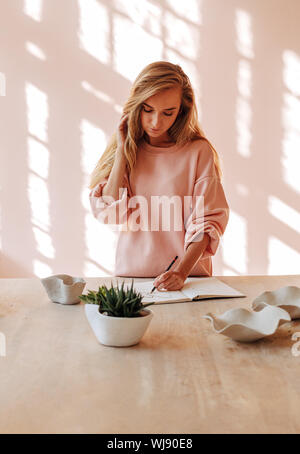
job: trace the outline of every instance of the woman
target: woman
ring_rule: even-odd
[[[189,79],[180,66],[162,60],[146,65],[134,82],[117,130],[97,164],[92,174],[90,186],[90,201],[93,215],[102,222],[121,225],[116,252],[115,276],[155,277],[154,284],[158,290],[180,290],[188,276],[212,276],[211,257],[216,253],[220,237],[224,232],[228,222],[229,210],[221,182],[221,174],[219,158],[217,153],[202,131],[199,125],[194,93]],[[156,201],[164,201],[163,212],[175,201],[174,223],[181,221],[181,228],[176,227],[165,229],[158,217],[157,206],[153,209]],[[169,271],[165,271],[176,255],[178,258]],[[136,204],[137,197],[140,203]]]

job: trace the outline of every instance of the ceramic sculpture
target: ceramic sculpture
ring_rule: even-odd
[[[273,334],[279,326],[283,323],[291,320],[289,313],[282,309],[281,308],[268,305],[266,305],[258,312],[250,312],[249,310],[242,308],[236,308],[228,310],[223,314],[217,317],[210,313],[207,314],[203,317],[211,321],[215,332],[222,334],[231,338],[236,341],[245,342],[252,342],[267,336]]]
[[[59,274],[40,279],[51,301],[54,302],[64,304],[73,304],[80,303],[79,297],[82,293],[86,283],[83,278],[77,277],[73,277],[69,275],[65,274]]]
[[[252,303],[252,307],[254,311],[260,311],[266,304],[274,306],[279,307],[287,311],[290,315],[292,320],[295,319],[300,318],[300,288],[295,286],[287,286],[278,289],[274,291],[267,291],[263,293],[255,299]]]

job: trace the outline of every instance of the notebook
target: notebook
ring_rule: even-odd
[[[155,290],[151,293],[153,286],[153,281],[143,282],[134,282],[134,289],[143,295],[142,303],[148,303],[153,302],[158,304],[165,303],[171,303],[191,301],[195,301],[205,299],[226,298],[245,297],[245,295],[214,277],[209,277],[205,278],[187,278],[181,290],[173,291],[161,291]]]

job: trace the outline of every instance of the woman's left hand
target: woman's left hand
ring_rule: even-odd
[[[155,286],[157,290],[162,291],[172,291],[179,290],[183,287],[186,277],[182,273],[178,271],[174,271],[170,270],[163,273],[155,278],[153,285]],[[164,289],[166,290],[161,290]]]

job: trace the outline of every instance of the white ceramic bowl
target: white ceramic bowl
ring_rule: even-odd
[[[99,306],[95,304],[85,304],[85,313],[89,323],[97,339],[100,343],[108,346],[123,347],[134,345],[138,343],[144,334],[153,316],[153,312],[147,308],[142,311],[147,315],[140,317],[115,317],[104,315],[98,312]]]
[[[219,333],[229,337],[236,341],[245,342],[252,342],[267,336],[273,334],[282,323],[291,320],[290,315],[284,310],[280,308],[268,305],[267,305],[258,312],[251,312],[243,308],[234,308],[217,317],[210,313],[209,313],[202,317],[210,320],[216,333]]]
[[[41,281],[51,301],[54,302],[64,304],[73,304],[80,303],[79,295],[80,297],[84,289],[86,283],[83,279],[79,277],[75,277],[65,274],[57,274],[41,279]]]
[[[254,311],[260,311],[266,304],[274,306],[279,307],[287,311],[290,315],[292,320],[295,319],[300,318],[300,288],[295,286],[285,286],[287,287],[282,287],[274,291],[267,291],[258,296],[252,303],[252,307]]]

